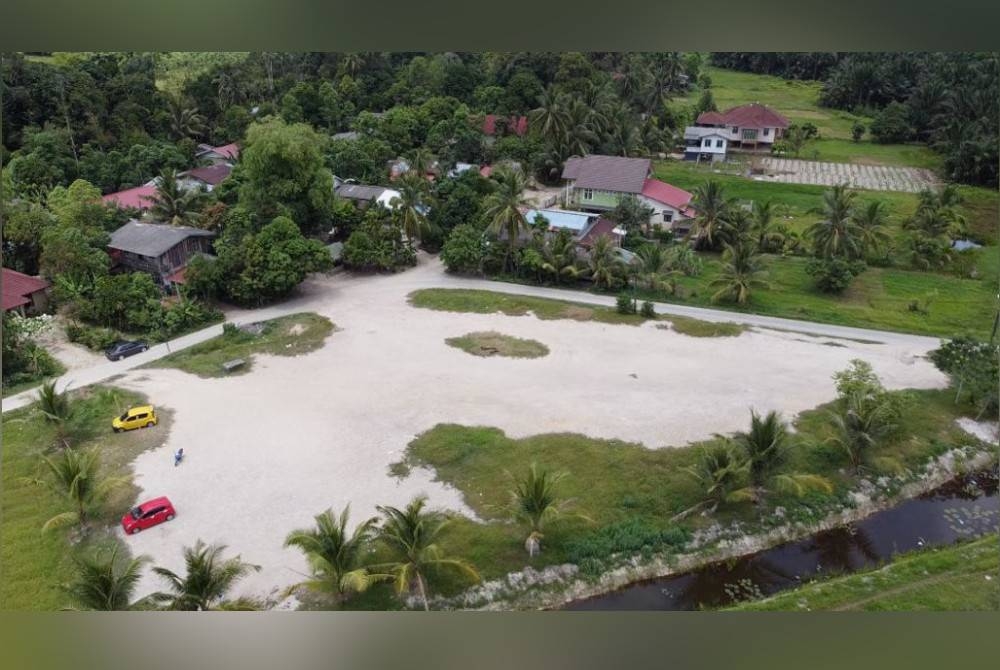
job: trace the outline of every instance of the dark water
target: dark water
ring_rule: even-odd
[[[565,610],[690,610],[727,605],[737,601],[766,596],[799,585],[818,576],[847,573],[882,564],[898,553],[923,547],[947,545],[966,538],[976,537],[997,529],[1000,510],[998,495],[998,474],[993,470],[957,479],[930,493],[869,517],[855,524],[822,532],[801,541],[789,543],[730,562],[712,564],[698,570],[634,584],[617,591],[568,604]]]

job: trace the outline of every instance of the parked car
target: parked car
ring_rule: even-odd
[[[109,360],[116,361],[148,350],[148,346],[146,342],[142,341],[128,341],[126,342],[117,342],[110,347],[105,352],[106,356]]]
[[[135,534],[143,530],[175,518],[176,514],[175,508],[167,497],[159,497],[133,507],[121,520],[123,529],[128,534]]]
[[[116,417],[112,420],[112,427],[115,432],[149,427],[158,424],[158,419],[153,406],[148,405],[134,407],[129,409],[120,416]]]

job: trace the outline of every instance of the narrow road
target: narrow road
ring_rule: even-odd
[[[427,288],[458,288],[487,290],[504,293],[562,300],[602,306],[615,306],[615,298],[576,290],[532,286],[447,275],[438,258],[420,254],[418,267],[395,275],[371,277],[339,273],[334,276],[308,279],[300,288],[298,295],[277,305],[257,310],[231,309],[226,312],[227,322],[240,323],[267,320],[303,311],[310,311],[312,305],[327,301],[341,290],[349,291],[351,285],[360,282],[385,282],[396,290],[403,286],[407,292]],[[654,303],[657,313],[687,317],[714,322],[732,322],[753,327],[792,331],[811,335],[908,346],[925,351],[937,347],[940,342],[939,338],[842,326],[668,303]],[[101,363],[92,367],[72,371],[55,380],[57,390],[82,387],[106,381],[138,367],[222,334],[222,324],[217,324],[170,341],[152,346],[149,350],[121,361]],[[37,399],[37,387],[3,399],[1,411],[6,412],[26,406]]]

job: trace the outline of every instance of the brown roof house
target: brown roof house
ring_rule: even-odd
[[[16,311],[22,314],[31,314],[43,312],[47,305],[47,293],[50,286],[49,282],[39,277],[34,277],[6,268],[2,268],[2,277],[0,277],[0,289],[2,289],[2,308],[4,312]]]
[[[752,103],[729,109],[725,112],[705,112],[699,115],[694,126],[686,127],[684,135],[686,160],[709,160],[716,161],[724,159],[728,149],[755,150],[770,151],[775,141],[781,138],[789,126],[789,122],[787,118],[768,107],[759,103]]]
[[[696,215],[690,204],[693,194],[651,177],[651,163],[650,159],[595,155],[589,155],[583,158],[575,157],[567,160],[562,175],[565,185],[563,197],[566,206],[599,213],[613,210],[623,198],[633,197],[652,209],[649,224],[670,229],[683,226],[684,222]]]
[[[179,273],[194,255],[211,253],[214,233],[192,227],[140,222],[133,220],[113,232],[108,248],[115,266],[135,271],[148,272],[163,288],[170,288],[173,283],[182,283],[183,273]]]

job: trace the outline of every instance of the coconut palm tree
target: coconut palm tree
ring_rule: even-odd
[[[568,475],[563,472],[555,473],[539,468],[536,463],[531,463],[526,473],[515,480],[515,485],[511,492],[511,508],[514,520],[527,526],[528,536],[525,545],[528,549],[529,555],[533,555],[540,546],[544,524],[564,516],[573,504],[572,500],[560,498],[556,490],[557,485]],[[576,516],[587,518],[580,514]]]
[[[239,556],[223,560],[220,555],[227,548],[223,545],[206,545],[200,540],[192,547],[185,547],[183,551],[187,573],[182,577],[167,568],[155,567],[153,571],[167,582],[168,591],[152,594],[151,600],[165,605],[168,610],[205,611],[212,609],[223,609],[246,608],[246,601],[226,602],[226,596],[238,581],[250,573],[260,570],[260,566],[247,563],[241,560]]]
[[[771,253],[781,251],[785,241],[785,236],[775,223],[776,211],[772,201],[755,201],[752,206],[751,219],[753,232],[759,250]]]
[[[774,410],[762,417],[751,409],[751,426],[748,432],[737,433],[734,440],[737,446],[743,450],[749,462],[749,478],[757,496],[770,490],[774,490],[800,496],[812,490],[832,491],[832,486],[828,480],[817,475],[802,473],[780,473],[779,470],[787,463],[789,438],[787,425]]]
[[[641,282],[651,291],[665,290],[671,294],[675,294],[677,286],[675,277],[682,273],[678,270],[671,268],[668,253],[665,247],[657,243],[647,243],[637,250],[633,263],[637,280]]]
[[[691,205],[697,212],[691,231],[697,247],[708,248],[714,248],[719,241],[720,232],[724,229],[729,215],[733,207],[733,202],[726,198],[722,185],[714,180],[709,180],[695,188],[692,196]]]
[[[393,555],[394,560],[371,568],[392,575],[397,593],[401,595],[416,588],[425,610],[430,610],[427,595],[427,576],[430,572],[445,569],[451,570],[478,582],[480,578],[476,570],[464,560],[446,557],[437,542],[448,522],[441,514],[424,510],[427,500],[425,496],[417,496],[403,510],[388,506],[377,506],[384,519],[378,533],[378,538]]]
[[[851,213],[851,218],[857,232],[858,240],[863,256],[869,256],[879,252],[888,244],[891,238],[886,229],[887,221],[887,209],[884,201],[871,201],[861,207],[855,208]]]
[[[42,457],[41,461],[50,478],[29,480],[33,484],[45,486],[61,497],[65,498],[72,509],[50,518],[42,527],[43,532],[74,525],[85,529],[91,517],[102,505],[110,494],[128,483],[128,477],[102,477],[100,473],[100,462],[99,453],[95,450],[66,449],[56,456],[50,457]]]
[[[617,253],[616,248],[610,236],[606,235],[600,235],[592,243],[587,259],[587,269],[589,277],[596,287],[603,286],[610,289],[619,282],[626,269],[625,264]]]
[[[72,558],[76,568],[76,579],[64,588],[74,605],[73,609],[100,611],[119,611],[132,609],[135,604],[132,600],[143,566],[153,560],[148,556],[143,555],[133,558],[123,555],[119,558],[120,543],[113,543],[109,551],[105,548],[94,552],[74,553]]]
[[[710,512],[714,512],[720,505],[751,500],[755,497],[753,489],[748,483],[749,459],[728,441],[722,441],[702,450],[696,465],[684,469],[699,484],[704,498],[699,503],[675,516],[674,521],[699,509],[707,507]]]
[[[294,530],[286,537],[284,547],[294,546],[304,553],[311,567],[313,578],[305,584],[316,590],[333,592],[338,599],[345,597],[348,593],[365,591],[378,577],[367,572],[364,564],[365,554],[374,535],[376,518],[367,519],[356,526],[352,533],[348,533],[349,506],[338,516],[330,509],[315,516],[315,528]]]
[[[516,248],[522,232],[529,230],[529,225],[522,211],[531,205],[522,195],[526,185],[524,175],[518,170],[501,167],[494,173],[498,186],[497,190],[486,198],[484,214],[488,223],[488,231],[498,237],[502,234],[506,235],[508,242],[508,251],[505,262],[511,268],[514,261]]]
[[[577,278],[581,272],[577,264],[577,243],[567,231],[561,230],[558,234],[542,244],[541,251],[543,261],[541,267],[542,271],[551,275],[558,284],[562,278]]]
[[[763,267],[760,255],[756,253],[756,246],[750,242],[744,241],[734,245],[727,245],[723,255],[724,262],[719,276],[710,282],[710,286],[719,286],[719,290],[712,296],[712,301],[727,300],[734,301],[741,306],[750,301],[752,290],[756,288],[768,288],[769,284],[765,279],[767,274]]]
[[[425,147],[418,147],[412,151],[408,157],[408,162],[410,167],[410,171],[422,178],[428,174],[434,166],[435,158],[433,154]]]
[[[808,228],[806,233],[812,238],[814,250],[817,256],[828,258],[839,256],[851,259],[860,257],[862,251],[858,227],[852,216],[856,194],[845,185],[837,185],[823,193],[823,204],[809,211],[823,215],[822,219]]]
[[[399,180],[398,184],[400,196],[394,199],[395,208],[395,214],[399,219],[403,230],[411,244],[429,231],[429,223],[426,215],[429,208],[429,197],[426,180],[415,171],[410,171],[403,175]]]
[[[206,129],[205,120],[195,107],[189,106],[179,97],[171,97],[168,101],[168,109],[171,130],[176,140],[202,136]]]
[[[836,434],[826,442],[841,449],[847,457],[852,467],[856,472],[869,464],[879,464],[895,468],[895,463],[890,459],[875,459],[873,453],[881,441],[895,429],[890,417],[890,410],[882,397],[855,391],[846,397],[843,407],[838,411],[830,411],[827,416]]]
[[[153,219],[174,225],[187,225],[194,226],[198,224],[202,218],[201,213],[208,199],[208,194],[199,188],[185,189],[178,180],[177,172],[167,168],[158,176],[156,190],[149,212]]]
[[[57,441],[64,447],[69,447],[69,423],[75,415],[75,404],[69,394],[68,388],[61,392],[56,391],[54,379],[42,384],[38,392],[39,401],[38,406],[46,421],[55,425]]]
[[[553,144],[559,143],[566,133],[568,122],[568,98],[563,94],[557,93],[554,88],[550,86],[540,94],[538,101],[538,107],[529,112],[530,126],[544,139]]]

